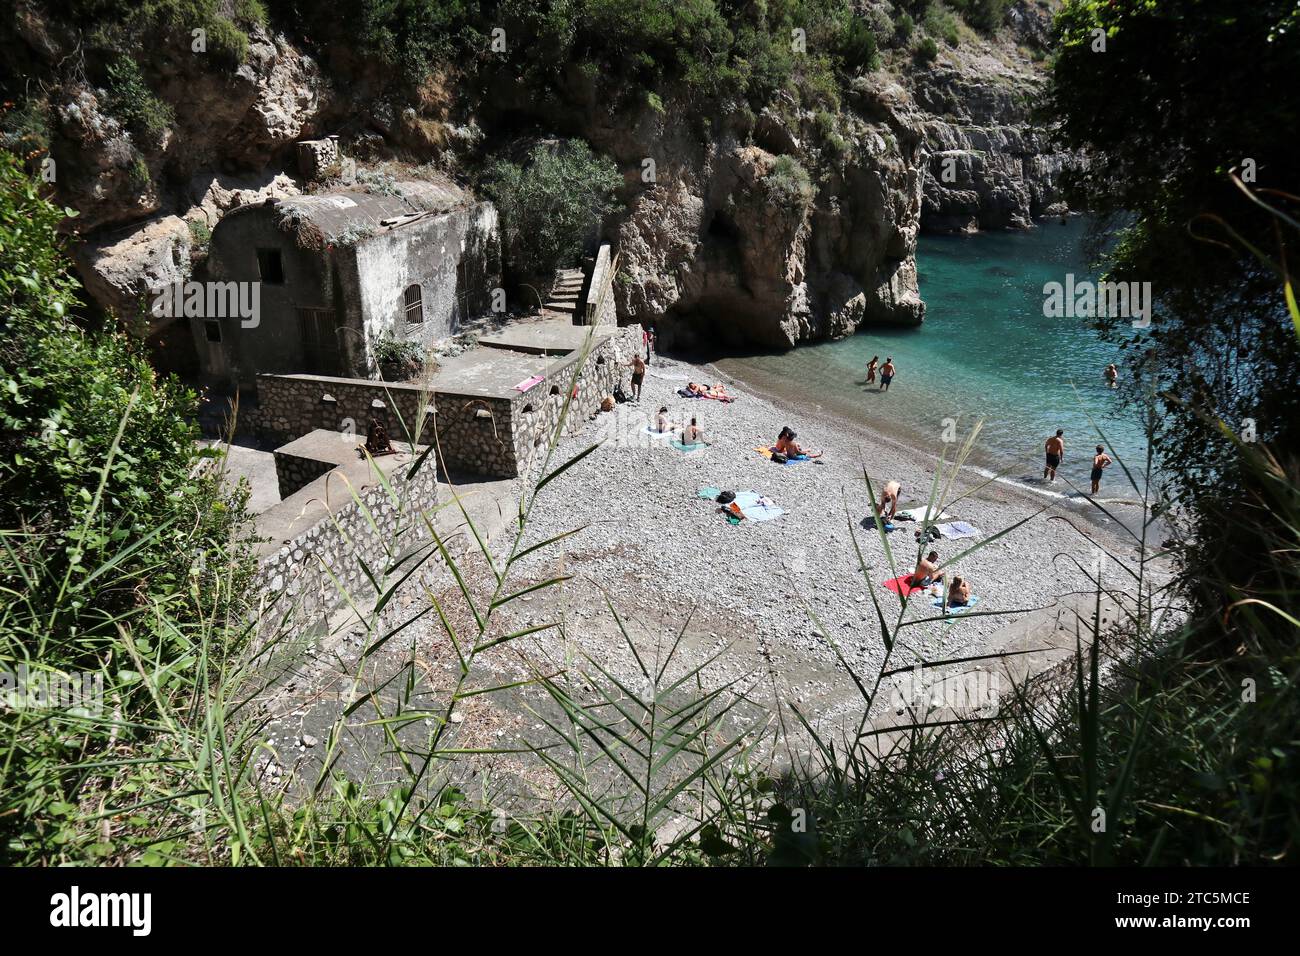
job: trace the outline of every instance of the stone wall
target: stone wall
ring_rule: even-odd
[[[281,499],[286,499],[337,466],[333,463],[316,459],[290,454],[278,450],[273,454],[278,486]]]
[[[343,466],[314,481],[258,517],[258,532],[272,539],[263,548],[253,586],[262,599],[261,618],[264,627],[276,628],[287,614],[292,619],[285,633],[299,633],[325,622],[330,612],[344,601],[344,590],[355,598],[373,593],[360,564],[364,561],[378,577],[397,557],[430,541],[420,513],[432,514],[438,495],[436,471],[428,461],[410,480],[406,477],[414,457],[410,451],[394,456]],[[379,480],[376,470],[383,473],[392,490],[391,494]]]
[[[641,326],[632,326],[602,340],[592,351],[579,376],[576,395],[571,403],[565,426],[566,435],[573,433],[598,412],[602,401],[620,381],[630,382],[630,369],[623,366],[640,347],[642,332]],[[536,392],[549,385],[546,394],[515,402],[512,408],[511,432],[514,440],[514,457],[517,473],[528,474],[539,464],[563,411],[565,389],[570,385],[577,356],[562,371],[552,370],[547,382],[537,386]]]
[[[436,445],[445,471],[488,477],[515,477],[526,472],[544,450],[564,407],[564,392],[570,389],[581,355],[576,352],[557,360],[548,370],[546,380],[526,393],[511,393],[510,397],[468,394],[437,386],[432,393],[419,386],[309,375],[259,375],[258,380],[259,408],[252,416],[257,436],[281,445],[321,428],[355,432],[362,441],[371,415],[386,410],[388,432],[395,441],[410,436],[417,442]],[[640,346],[641,328],[636,326],[598,336],[577,380],[577,396],[571,404],[568,426],[571,430],[596,413],[604,396],[611,394],[616,383],[629,378],[630,370],[622,366]]]
[[[613,326],[617,326],[617,313],[616,298],[612,286],[616,277],[617,257],[611,257],[611,248],[609,244],[603,244],[600,248],[594,263],[588,290],[585,311],[586,324]]]
[[[380,414],[391,439],[404,440],[409,437],[418,442],[429,433],[433,406],[429,390],[415,385],[302,374],[288,375],[262,374],[257,378],[258,409],[250,414],[253,431],[259,439],[277,445],[287,443],[318,429],[356,433],[359,443],[364,441],[370,418]]]

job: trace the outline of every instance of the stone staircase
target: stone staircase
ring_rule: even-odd
[[[584,283],[584,274],[581,268],[557,269],[556,274],[549,298],[544,304],[545,310],[565,315],[571,318],[582,318],[579,300]]]

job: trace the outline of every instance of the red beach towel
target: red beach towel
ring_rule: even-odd
[[[883,586],[895,593],[901,596],[909,597],[919,592],[924,592],[926,589],[922,587],[911,585],[912,575],[908,574],[883,582]]]

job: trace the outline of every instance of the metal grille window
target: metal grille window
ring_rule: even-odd
[[[405,320],[409,324],[421,323],[423,319],[422,296],[422,287],[418,284],[412,284],[406,289],[404,297]]]

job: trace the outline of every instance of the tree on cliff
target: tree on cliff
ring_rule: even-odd
[[[487,170],[484,187],[501,215],[507,267],[515,279],[549,280],[553,269],[575,264],[586,240],[596,234],[604,217],[617,206],[613,195],[624,182],[612,160],[594,153],[583,141],[571,140],[558,144],[540,143],[534,146],[522,164],[503,158],[494,161]]]
[[[1202,589],[1203,604],[1219,610],[1267,581],[1273,562],[1260,545],[1253,502],[1266,497],[1255,471],[1244,467],[1232,434],[1268,443],[1289,472],[1295,474],[1300,446],[1300,344],[1283,292],[1285,268],[1300,256],[1300,229],[1277,213],[1296,214],[1300,172],[1294,153],[1300,114],[1294,79],[1300,75],[1300,14],[1293,0],[1260,0],[1247,4],[1223,0],[1073,0],[1058,16],[1059,47],[1048,104],[1066,145],[1086,152],[1090,163],[1068,185],[1077,200],[1101,215],[1103,224],[1123,226],[1106,263],[1111,279],[1151,283],[1156,302],[1154,322],[1137,337],[1112,319],[1107,330],[1130,351],[1136,382],[1155,393],[1160,412],[1154,424],[1159,466],[1172,478],[1174,495],[1194,516],[1196,542],[1187,548],[1188,569],[1217,566],[1234,585]]]

